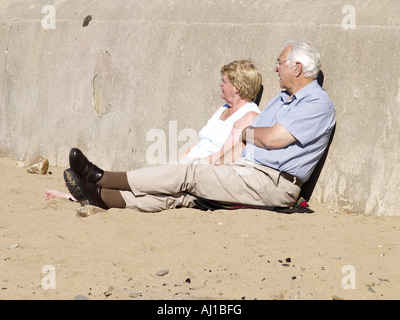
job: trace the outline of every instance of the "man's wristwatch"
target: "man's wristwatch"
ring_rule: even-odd
[[[242,132],[242,136],[241,139],[242,137],[242,142],[246,142],[247,131],[250,127],[249,126],[245,128]]]

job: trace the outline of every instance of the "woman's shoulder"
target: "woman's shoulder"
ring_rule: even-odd
[[[257,104],[253,102],[251,102],[247,103],[244,107],[245,107],[247,111],[253,111],[257,113],[260,113],[261,112],[258,105]]]
[[[217,116],[219,117],[225,110],[227,108],[228,108],[230,107],[226,104],[222,106],[217,108],[214,112],[212,116],[212,117]]]
[[[260,110],[258,106],[253,102],[249,102],[236,111],[234,115],[236,119],[237,120],[245,115],[250,112],[254,112],[258,114],[260,113]]]

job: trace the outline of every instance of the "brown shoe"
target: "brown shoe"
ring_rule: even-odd
[[[70,168],[78,174],[85,180],[95,183],[99,181],[103,177],[104,171],[89,161],[86,157],[80,150],[76,148],[72,148],[70,151],[69,156]]]
[[[81,206],[91,205],[99,207],[105,209],[109,209],[101,197],[101,191],[102,187],[94,183],[84,180],[81,176],[71,169],[64,170],[64,179],[69,191],[75,199],[76,199],[80,202]]]

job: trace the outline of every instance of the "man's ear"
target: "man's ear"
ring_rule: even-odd
[[[296,62],[296,65],[294,67],[295,72],[295,76],[298,77],[302,74],[303,70],[303,67],[301,63],[300,62]]]

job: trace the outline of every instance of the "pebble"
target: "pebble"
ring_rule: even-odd
[[[10,245],[8,248],[10,249],[14,249],[19,247],[19,244],[15,243],[17,244]]]
[[[158,277],[159,276],[163,276],[169,273],[169,270],[165,269],[164,270],[160,270],[156,273]]]
[[[17,161],[15,165],[16,168],[24,168],[25,167],[25,163],[21,161]]]
[[[368,290],[369,291],[373,293],[377,293],[377,292],[373,287],[369,287]]]
[[[109,286],[107,290],[104,294],[107,298],[109,296],[112,295],[112,290],[113,292],[114,288],[113,286]]]
[[[107,212],[107,210],[95,206],[89,205],[85,205],[87,206],[82,206],[76,210],[76,216],[82,218],[91,216],[96,214],[101,213]]]
[[[28,165],[27,170],[29,173],[36,174],[44,175],[46,174],[49,167],[49,160],[42,155],[39,155]]]
[[[296,300],[296,299],[300,299],[300,294],[301,296],[300,292],[295,292],[297,293],[293,293],[289,295],[289,299]]]
[[[129,295],[130,298],[137,298],[140,294],[140,292],[130,292]]]
[[[78,295],[74,297],[74,300],[89,300],[86,296],[82,295]]]

